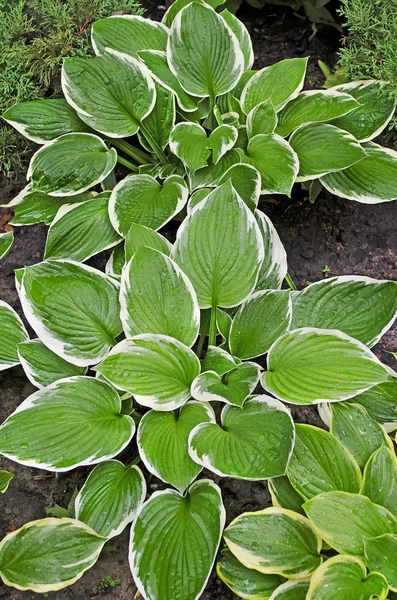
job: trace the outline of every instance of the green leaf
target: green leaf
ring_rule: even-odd
[[[277,588],[269,599],[270,600],[306,600],[306,595],[308,591],[309,587],[309,582],[307,581],[288,580]]]
[[[298,176],[298,181],[306,181],[318,178],[328,173],[342,170],[365,158],[366,153],[355,138],[347,132],[332,125],[328,124],[314,123],[316,124],[303,125],[294,131],[289,140],[291,146],[298,156],[300,166]]]
[[[208,188],[198,188],[190,197],[187,206],[187,211],[188,213],[198,204],[210,194],[212,190]]]
[[[170,27],[176,16],[182,8],[189,4],[190,4],[191,0],[175,0],[169,7],[163,17],[162,21],[166,26]],[[210,0],[205,3],[215,9],[224,4],[224,0]],[[194,0],[197,1],[203,2],[203,0]]]
[[[327,90],[314,90],[301,92],[297,97],[287,104],[283,110],[278,115],[278,121],[276,130],[278,134],[284,137],[289,135],[295,129],[303,125],[319,122],[326,122],[346,114],[357,108],[360,104],[347,93],[337,92],[335,87]],[[334,124],[343,129],[345,128],[334,121]]]
[[[0,493],[3,494],[7,491],[8,488],[10,483],[14,476],[11,472],[4,470],[0,470]]]
[[[120,534],[128,524],[132,522],[140,505],[144,502],[146,495],[146,484],[142,472],[137,466],[133,465],[126,467],[120,462],[116,460],[109,460],[97,465],[90,474],[79,493],[75,501],[76,518],[87,525],[97,533],[108,539]]]
[[[340,172],[328,174],[321,178],[321,182],[328,191],[338,196],[366,204],[375,204],[397,199],[397,152],[388,148],[384,148],[376,144],[370,142],[362,145],[367,155],[363,160]]]
[[[121,279],[121,275],[125,262],[125,248],[123,243],[117,245],[112,252],[105,266],[105,270],[106,274],[114,278],[119,281]]]
[[[110,193],[105,193],[88,201],[75,204],[65,205],[60,208],[48,231],[44,255],[45,259],[67,259],[84,262],[96,254],[117,245],[120,241],[120,237],[113,228],[108,215],[108,206]]]
[[[395,111],[396,105],[396,100],[390,95],[384,93],[385,82],[373,80],[366,80],[347,83],[333,88],[335,91],[347,93],[353,97],[360,105],[352,112],[335,120],[334,124],[341,128],[353,134],[358,140],[363,142],[368,141],[378,136],[386,127],[390,121]]]
[[[220,14],[226,22],[229,27],[235,35],[238,41],[239,45],[244,57],[244,71],[251,69],[254,61],[254,54],[250,34],[245,26],[233,13],[226,9],[224,9]]]
[[[51,471],[62,472],[68,471],[78,466],[95,464],[118,454],[130,442],[135,430],[134,422],[131,417],[120,414],[121,401],[116,391],[107,384],[90,377],[77,376],[58,381],[48,387],[36,392],[25,400],[0,427],[0,453],[21,464]]]
[[[171,489],[154,493],[141,509],[132,527],[129,558],[131,570],[138,589],[145,598],[152,600],[173,600],[177,598],[187,598],[197,600],[201,595],[205,587],[212,569],[225,521],[225,512],[223,507],[220,489],[212,481],[200,480],[192,485],[184,497]]]
[[[262,386],[277,397],[293,404],[311,404],[329,401],[334,402],[348,399],[378,384],[388,380],[389,376],[387,370],[363,344],[336,330],[326,330],[311,328],[303,328],[287,333],[276,341],[270,349],[268,356],[268,371],[262,375]]]
[[[193,173],[199,169],[207,165],[207,160],[210,156],[212,150],[212,162],[216,165],[225,153],[232,149],[237,139],[237,132],[236,128],[229,125],[222,125],[218,127],[212,132],[208,138],[206,132],[199,124],[182,122],[177,124],[172,131],[169,139],[170,149]]]
[[[360,468],[363,469],[372,454],[384,444],[387,444],[387,436],[382,426],[372,419],[361,405],[349,402],[332,404],[328,407],[331,412],[330,427],[331,433],[337,437],[344,446],[348,448],[357,461]]]
[[[196,96],[213,98],[232,90],[237,83],[244,69],[244,57],[236,37],[223,18],[207,5],[196,2],[192,2],[178,13],[171,26],[167,52],[169,66],[185,91]]]
[[[196,399],[204,402],[209,401],[219,401],[236,406],[241,407],[246,399],[255,389],[258,383],[260,376],[260,366],[255,363],[246,362],[235,366],[221,377],[216,371],[209,370],[198,375],[192,384],[191,391],[192,396]]]
[[[388,587],[386,579],[379,572],[367,574],[364,563],[356,557],[350,556],[333,556],[320,566],[311,579],[310,586],[307,596],[307,600],[326,600],[333,598],[340,600],[370,600],[374,598],[385,600],[388,594]]]
[[[155,86],[148,70],[137,60],[126,54],[108,49],[104,55],[90,59],[77,57],[64,59],[62,70],[62,87],[66,100],[77,112],[80,118],[88,125],[106,136],[118,138],[131,136],[137,132],[143,119],[149,115],[154,106],[156,98]]]
[[[331,433],[310,425],[299,424],[295,425],[296,433],[296,439],[293,452],[287,470],[289,480],[298,493],[302,495],[305,499],[309,499],[323,492],[334,491],[343,491],[355,493],[359,492],[362,478],[358,464],[348,450]]]
[[[209,345],[206,353],[204,358],[201,362],[201,366],[202,372],[213,371],[221,376],[235,369],[237,364],[234,357],[233,357],[224,349],[220,347],[214,346]]]
[[[306,502],[303,506],[311,523],[325,542],[340,553],[346,553],[360,557],[364,557],[364,543],[366,539],[379,536],[385,533],[397,533],[397,519],[386,509],[371,502],[366,496],[339,491],[333,491],[320,494]]]
[[[158,183],[152,175],[140,174],[130,176],[120,181],[113,190],[109,202],[109,214],[112,225],[120,235],[126,236],[132,224],[137,223],[156,230],[164,225],[182,210],[188,199],[188,190],[182,177],[175,175],[167,177],[163,184]]]
[[[294,441],[294,425],[289,411],[279,402],[267,396],[263,395],[248,399],[241,408],[232,406],[225,406],[221,415],[222,426],[215,423],[204,423],[194,428],[189,437],[189,453],[193,460],[222,477],[226,476],[239,479],[256,480],[283,475],[291,455]]]
[[[277,115],[271,100],[267,99],[254,107],[249,113],[247,117],[247,128],[248,138],[250,139],[259,134],[270,134],[274,133],[277,123]]]
[[[169,67],[166,53],[153,50],[146,50],[138,53],[139,58],[149,70],[153,78],[163,87],[174,94],[178,104],[181,109],[186,112],[193,112],[197,110],[197,98],[192,98],[181,86],[178,80]]]
[[[114,169],[117,159],[117,152],[113,149],[109,150],[103,140],[95,135],[84,133],[69,133],[43,145],[31,158],[27,178],[31,179],[33,192],[43,192],[52,196],[72,196],[80,193],[100,183]]]
[[[267,290],[255,292],[240,306],[233,320],[230,332],[229,343],[232,354],[242,359],[248,359],[260,356],[266,353],[274,342],[290,328],[292,307],[289,290]]]
[[[127,54],[138,59],[138,52],[142,50],[149,49],[165,51],[168,38],[168,29],[163,24],[138,15],[126,15],[113,15],[112,17],[98,20],[93,24],[91,34],[91,39],[94,50],[97,55],[102,55],[110,48],[119,52]]]
[[[131,337],[143,333],[163,334],[175,338],[190,348],[198,336],[200,321],[200,312],[195,291],[188,279],[176,263],[167,256],[154,249],[143,246],[136,251],[131,260],[123,270],[120,293],[121,317],[126,337]]]
[[[215,416],[210,406],[197,402],[189,401],[181,408],[179,413],[167,411],[167,412],[150,411],[145,414],[140,422],[137,437],[137,442],[140,455],[147,469],[154,475],[166,483],[173,485],[182,493],[198,476],[202,468],[190,458],[188,451],[188,438],[192,429],[200,423],[215,422]]]
[[[190,398],[190,385],[200,371],[200,364],[196,355],[187,347],[177,340],[164,335],[142,334],[131,339],[120,342],[96,369],[117,388],[130,392],[140,404],[162,411],[173,410],[183,405]]]
[[[292,486],[287,476],[280,476],[268,480],[268,486],[272,501],[273,506],[284,508],[296,512],[305,516],[302,506],[304,501],[302,497]]]
[[[258,170],[254,167],[248,164],[238,163],[228,169],[220,180],[218,185],[221,185],[230,179],[233,187],[240,197],[251,210],[255,210],[258,203],[261,191],[261,177]],[[195,194],[205,191],[201,189]]]
[[[227,548],[224,548],[216,567],[217,575],[232,591],[236,595],[247,600],[268,600],[276,588],[281,584],[283,580],[280,576],[273,574],[263,574],[253,569],[249,569],[240,563]]]
[[[86,132],[91,130],[79,117],[74,109],[62,98],[57,99],[46,99],[36,100],[15,104],[5,112],[2,116],[5,120],[24,136],[35,143],[42,144],[54,139],[64,134],[72,132]]]
[[[85,374],[87,369],[83,367],[79,367],[66,361],[53,352],[48,348],[38,339],[34,339],[26,342],[19,343],[17,349],[20,362],[30,382],[36,387],[40,389],[49,385],[61,379]]]
[[[18,343],[26,341],[29,337],[22,321],[14,309],[5,302],[0,299],[0,371],[4,370],[16,365],[20,362],[18,354]]]
[[[389,586],[394,592],[397,592],[397,568],[396,564],[397,542],[397,535],[385,534],[373,539],[364,540],[365,553],[366,561],[370,570],[380,573],[386,578]]]
[[[397,313],[397,282],[391,281],[381,281],[365,277],[351,276],[344,276],[326,279],[312,284],[294,296],[293,303],[292,329],[310,326],[327,329],[337,329],[371,347],[377,343],[383,335],[392,325]]]
[[[244,111],[246,115],[256,106],[266,100],[270,99],[276,111],[281,110],[287,103],[298,95],[303,86],[308,58],[294,58],[280,61],[257,72],[250,78],[242,92],[241,100]]]
[[[255,286],[258,270],[263,259],[263,246],[259,229],[251,212],[237,194],[228,180],[196,206],[184,221],[178,231],[173,253],[174,259],[180,266],[192,283],[197,295],[200,308],[206,308],[218,306],[231,307],[239,304],[248,296]],[[220,223],[222,223],[222,235],[218,234]]]
[[[297,176],[299,169],[299,163],[298,156],[286,140],[280,136],[273,134],[265,135],[260,133],[249,140],[246,156],[244,156],[243,161],[254,166],[259,172],[262,178],[261,191],[262,194],[283,194],[290,195],[291,190]]]
[[[171,92],[157,83],[155,83],[156,93],[156,102],[154,108],[147,117],[143,119],[142,123],[145,129],[152,137],[161,149],[164,149],[168,144],[170,135],[175,123],[176,114],[175,103],[175,97]]]
[[[14,235],[12,231],[4,233],[0,233],[0,260],[1,260],[6,257],[10,250],[11,250],[14,240]]]
[[[115,343],[115,338],[123,331],[119,315],[118,287],[112,278],[93,268],[72,261],[60,260],[58,261],[46,261],[26,268],[21,287],[21,302],[27,320],[42,342],[60,357],[78,366],[88,366],[100,361]]]
[[[394,452],[387,445],[383,445],[372,454],[365,467],[363,481],[360,493],[369,497],[371,501],[385,507],[397,517],[397,461]]]
[[[239,153],[235,148],[224,155],[216,165],[210,163],[208,166],[198,170],[193,174],[189,172],[188,174],[189,184],[191,191],[198,189],[196,188],[210,187],[214,187],[218,186],[220,181],[228,169],[232,166],[238,163],[241,163],[241,158]]]
[[[320,554],[321,546],[321,539],[310,526],[308,520],[304,517],[291,511],[275,507],[271,507],[260,511],[243,514],[235,519],[225,530],[224,537],[229,548],[242,564],[250,568],[266,574],[277,574],[295,579],[303,579],[309,577],[322,562]]]
[[[20,590],[32,590],[37,593],[44,594],[48,592],[60,590],[74,583],[90,568],[94,565],[106,540],[85,525],[76,520],[67,518],[58,519],[52,518],[47,518],[30,522],[3,538],[0,544],[0,574],[5,584]]]
[[[262,237],[264,245],[264,260],[261,266],[256,286],[256,290],[275,289],[280,289],[284,280],[287,270],[287,257],[285,249],[274,226],[269,218],[261,210],[256,210],[255,215]]]
[[[125,259],[128,263],[132,258],[138,249],[144,246],[151,248],[169,256],[172,247],[169,241],[163,236],[149,227],[133,222],[125,238]]]
[[[367,411],[371,418],[380,423],[386,431],[393,431],[397,429],[397,378],[376,386],[354,398],[354,402],[362,405]]]

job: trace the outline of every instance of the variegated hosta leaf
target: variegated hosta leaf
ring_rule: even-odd
[[[372,455],[365,466],[363,482],[360,493],[369,497],[371,501],[386,508],[397,517],[397,461],[394,451],[384,444]]]
[[[199,599],[206,585],[214,563],[225,521],[225,516],[220,489],[212,481],[200,480],[191,486],[185,496],[181,496],[177,491],[169,490],[154,493],[142,507],[132,527],[129,558],[131,570],[136,584],[142,596],[148,600],[172,600],[179,598]]]
[[[220,180],[218,185],[221,185],[225,182],[230,179],[233,187],[237,193],[250,209],[254,211],[258,203],[261,191],[261,177],[258,170],[250,164],[238,163],[228,169]],[[199,189],[196,194],[204,191],[203,189]]]
[[[209,96],[214,99],[219,95],[224,94],[235,87],[244,69],[244,57],[236,37],[223,18],[206,4],[192,2],[178,13],[171,27],[167,51],[167,55],[169,66],[184,90],[190,94],[201,97]]]
[[[146,467],[150,472],[163,481],[174,486],[182,493],[196,479],[202,468],[190,458],[188,450],[188,441],[189,435],[193,428],[200,423],[215,422],[215,416],[210,406],[197,402],[189,401],[180,409],[179,413],[170,411],[164,412],[150,411],[145,414],[140,422],[137,437],[137,442],[140,455]]]
[[[226,350],[220,347],[214,346],[209,345],[206,353],[204,358],[201,362],[201,366],[202,372],[213,371],[221,376],[229,372],[234,369],[238,363],[235,358],[230,355]]]
[[[314,90],[301,92],[296,98],[290,101],[278,115],[278,119],[276,131],[281,136],[287,136],[295,129],[306,124],[318,122],[327,122],[350,112],[358,107],[359,103],[349,94],[336,91],[336,87],[326,90]],[[343,129],[342,125],[337,125]]]
[[[134,434],[135,426],[132,417],[120,414],[121,400],[116,391],[107,384],[90,377],[77,376],[58,381],[28,397],[4,423],[0,428],[0,453],[21,464],[51,471],[69,471],[77,466],[94,464],[117,455],[129,442]]]
[[[170,134],[175,124],[176,113],[175,104],[175,97],[171,92],[157,83],[155,83],[156,93],[156,102],[154,107],[148,116],[143,119],[142,124],[145,129],[145,132],[148,132],[162,150],[168,145]],[[148,150],[152,151],[151,147],[149,146]]]
[[[6,257],[10,250],[11,250],[14,240],[14,235],[12,231],[4,233],[0,233],[0,260],[1,260]]]
[[[95,22],[92,27],[91,37],[94,50],[97,55],[103,55],[109,48],[129,55],[138,59],[138,52],[142,50],[149,49],[165,51],[168,38],[168,29],[163,24],[138,15],[129,15],[115,15],[109,18],[102,19]]]
[[[274,342],[289,329],[292,313],[290,294],[288,290],[267,290],[254,292],[239,308],[233,320],[230,332],[229,341],[231,353],[241,359],[248,359],[257,357],[266,353]]]
[[[365,555],[366,561],[370,571],[375,571],[382,574],[386,578],[389,588],[395,592],[397,592],[397,567],[396,563],[397,543],[397,535],[389,534],[385,534],[378,537],[364,540]]]
[[[269,218],[261,210],[256,210],[255,215],[262,237],[264,245],[264,259],[260,269],[256,286],[256,290],[275,289],[280,289],[284,280],[287,270],[287,257],[285,249],[274,226]]]
[[[44,259],[69,259],[83,262],[95,255],[118,244],[121,240],[111,223],[108,214],[109,192],[105,192],[90,200],[75,204],[65,205],[60,208],[48,231]]]
[[[32,590],[37,593],[44,594],[48,592],[60,590],[74,583],[90,568],[94,565],[106,540],[84,524],[76,520],[68,518],[47,518],[30,522],[5,537],[0,544],[0,574],[5,584],[20,590]]]
[[[254,55],[251,38],[248,31],[245,26],[233,13],[226,9],[224,9],[220,14],[226,22],[237,38],[239,45],[244,57],[244,71],[251,69],[254,61]],[[223,2],[219,2],[221,5]]]
[[[259,172],[261,176],[261,194],[283,194],[290,195],[291,190],[299,171],[299,163],[298,156],[286,140],[277,134],[268,134],[270,135],[259,134],[250,139],[243,161],[255,167]]]
[[[103,55],[92,59],[82,58],[68,58],[64,60],[62,70],[62,87],[66,100],[77,112],[80,118],[89,126],[107,136],[117,138],[130,136],[138,132],[143,119],[149,115],[155,104],[156,95],[154,83],[147,69],[137,60],[126,54],[110,50]]]
[[[264,395],[251,398],[245,402],[242,408],[230,406],[225,406],[221,414],[222,426],[215,423],[201,424],[194,428],[189,437],[189,453],[194,461],[221,476],[226,476],[240,479],[255,480],[279,476],[284,474],[293,448],[295,434],[293,421],[288,410],[279,402]]]
[[[266,574],[277,574],[295,579],[304,579],[309,577],[323,561],[320,555],[321,545],[321,539],[311,527],[307,519],[301,515],[281,508],[274,507],[255,512],[245,513],[235,519],[225,530],[224,537],[229,548],[242,564]]]
[[[298,176],[298,181],[306,181],[318,178],[329,173],[342,170],[365,158],[366,153],[355,138],[349,133],[330,124],[314,123],[315,124],[304,125],[295,130],[289,139],[289,143],[298,156],[300,166]]]
[[[337,329],[371,347],[377,343],[382,336],[392,325],[397,314],[397,282],[354,276],[344,276],[326,279],[310,285],[293,297],[292,329],[308,326],[327,329]]]
[[[389,432],[397,430],[397,377],[392,380],[378,385],[355,397],[354,402],[362,405],[367,411],[371,418],[375,420],[383,426],[385,430]]]
[[[277,115],[271,100],[268,99],[255,106],[249,113],[247,117],[247,131],[248,139],[250,139],[256,135],[263,134],[270,134],[274,133],[277,123]]]
[[[14,476],[11,472],[4,470],[0,470],[0,494],[4,494],[7,490],[11,481],[12,480]]]
[[[274,477],[268,481],[268,486],[272,501],[273,506],[284,508],[301,514],[305,516],[302,506],[304,499],[292,486],[287,476]]]
[[[241,163],[241,157],[239,151],[233,149],[224,155],[220,160],[217,165],[211,164],[198,170],[193,174],[189,172],[187,175],[188,177],[190,189],[193,191],[199,188],[210,187],[216,187],[219,183],[228,169],[232,166],[238,163]]]
[[[18,354],[18,344],[27,340],[29,337],[21,319],[12,307],[0,299],[0,371],[4,370],[16,365],[20,362]]]
[[[272,593],[284,580],[279,575],[273,574],[264,574],[259,572],[254,569],[249,569],[239,562],[233,554],[225,547],[222,551],[220,559],[217,564],[216,568],[218,577],[239,597],[248,600],[258,600],[269,599]]]
[[[359,103],[359,107],[350,113],[335,120],[333,124],[353,134],[358,140],[363,142],[368,141],[378,136],[386,127],[390,121],[395,111],[396,106],[396,102],[391,95],[384,94],[382,89],[386,83],[375,80],[365,80],[363,81],[356,81],[337,86],[333,89],[338,92],[346,93],[350,95]]]
[[[162,411],[173,410],[183,405],[189,399],[191,383],[200,371],[200,364],[196,355],[186,346],[177,340],[164,335],[142,334],[131,339],[120,342],[96,369],[117,388],[131,393],[140,404]]]
[[[219,401],[236,406],[241,407],[246,399],[255,389],[259,381],[261,367],[255,363],[251,362],[247,362],[236,365],[230,370],[221,376],[216,371],[208,370],[198,375],[192,384],[191,391],[192,396],[196,399],[204,402],[209,401]]]
[[[17,349],[20,362],[24,370],[26,375],[33,385],[40,389],[49,385],[61,379],[85,374],[87,369],[83,367],[80,367],[68,362],[53,352],[38,339],[34,339],[26,342],[19,343]]]
[[[113,226],[119,234],[125,237],[134,222],[156,230],[160,228],[181,211],[188,199],[188,190],[182,177],[175,175],[167,177],[163,184],[158,183],[152,175],[141,174],[130,176],[120,181],[113,190],[109,202],[109,216]]]
[[[162,253],[167,256],[169,256],[171,251],[172,246],[166,238],[154,230],[138,223],[133,223],[128,232],[125,239],[125,259],[128,263],[132,258],[137,250],[143,246],[149,247]]]
[[[215,165],[228,151],[232,149],[237,139],[238,132],[235,127],[228,125],[221,125],[212,131],[208,138],[205,130],[198,123],[187,123],[183,122],[177,124],[172,131],[169,140],[170,150],[193,172],[207,165],[207,161],[212,152],[212,161]]]
[[[306,600],[307,594],[309,587],[309,582],[290,579],[278,587],[269,598],[269,600]]]
[[[397,199],[397,152],[388,148],[384,148],[371,142],[361,144],[367,155],[364,159],[342,171],[326,175],[321,178],[321,182],[328,191],[338,196],[366,204],[375,204]]]
[[[383,445],[388,443],[388,438],[382,426],[372,419],[361,405],[349,402],[330,404],[329,409],[331,413],[330,424],[330,430],[333,435],[337,437],[344,446],[348,448],[357,461],[360,468],[364,468],[371,455]]]
[[[263,244],[258,226],[251,212],[232,187],[231,183],[228,181],[216,189],[189,214],[179,229],[173,252],[174,259],[190,279],[196,291],[200,308],[206,308],[219,306],[231,307],[239,304],[249,295],[255,285],[259,268],[263,259]]]
[[[320,494],[308,501],[303,505],[310,521],[319,533],[325,542],[340,553],[346,553],[360,557],[364,557],[364,544],[366,539],[376,537],[386,533],[392,533],[397,534],[397,519],[388,511],[384,508],[371,502],[366,496],[338,491],[333,491]]]
[[[191,0],[175,0],[170,6],[167,10],[163,17],[162,21],[167,27],[171,26],[175,18],[182,8],[189,4],[190,4]],[[205,3],[215,9],[222,5],[225,2],[222,0],[210,0]]]
[[[7,110],[2,116],[5,120],[24,136],[35,143],[42,144],[54,139],[64,134],[72,132],[86,132],[91,130],[79,117],[74,109],[62,98],[57,99],[45,99],[29,101],[16,104]]]
[[[72,196],[83,192],[101,182],[114,169],[117,159],[117,153],[113,148],[109,150],[103,140],[95,135],[84,133],[69,133],[43,145],[31,158],[27,176],[32,182],[32,191],[45,193],[51,196]]]
[[[333,598],[340,600],[350,600],[353,598],[359,600],[370,600],[375,597],[381,600],[385,600],[388,594],[388,585],[385,577],[378,572],[367,574],[365,564],[358,558],[351,556],[334,556],[329,559],[315,571],[311,580],[307,596],[307,600],[326,600]]]
[[[106,274],[114,278],[118,281],[121,279],[122,270],[125,264],[125,248],[123,243],[117,245],[111,253],[109,258],[105,266],[105,270]]]
[[[126,337],[131,337],[143,333],[163,334],[177,339],[188,347],[193,345],[198,335],[200,322],[200,312],[195,292],[189,280],[176,263],[167,256],[156,250],[142,245],[135,253],[130,261],[125,267],[122,274],[120,294],[121,312],[121,318]]]
[[[280,61],[257,72],[250,78],[243,91],[241,96],[241,100],[244,111],[247,115],[257,105],[266,100],[270,99],[276,111],[281,110],[287,103],[298,95],[303,86],[306,70],[307,58],[294,58]]]
[[[126,467],[120,462],[116,460],[109,460],[97,465],[90,474],[76,498],[75,503],[76,518],[87,525],[97,533],[108,539],[120,534],[134,518],[140,505],[144,502],[146,495],[146,482],[140,469],[134,465]]]
[[[138,53],[139,58],[146,66],[149,70],[153,78],[162,86],[173,93],[175,96],[178,104],[181,109],[186,112],[193,112],[197,110],[197,104],[198,98],[191,97],[181,86],[178,80],[169,67],[167,60],[167,56],[165,52],[153,50],[145,50]]]
[[[336,437],[324,430],[310,425],[296,424],[296,439],[293,452],[287,470],[288,477],[293,486],[305,499],[309,499],[323,492],[332,491],[343,491],[355,493],[359,492],[362,479],[360,469],[355,459]]]
[[[385,366],[360,342],[336,330],[327,330],[312,328],[302,328],[287,333],[276,341],[270,349],[268,357],[268,369],[262,376],[262,386],[277,397],[293,404],[310,404],[329,401],[334,402],[348,399],[378,384],[389,380],[390,376]]]
[[[72,261],[58,260],[43,262],[30,267],[26,267],[21,285],[20,297],[24,313],[29,323],[43,343],[59,356],[78,366],[88,366],[100,361],[115,343],[115,338],[123,331],[119,315],[118,287],[114,280],[95,269]]]

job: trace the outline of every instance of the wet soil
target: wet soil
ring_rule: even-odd
[[[298,190],[291,200],[280,197],[268,197],[261,202],[261,207],[272,219],[288,252],[290,273],[299,289],[308,282],[319,280],[326,274],[334,275],[351,274],[397,280],[397,202],[371,206],[338,199],[323,191],[314,206],[307,202]],[[255,67],[260,68],[282,59],[310,55],[308,74],[308,88],[321,85],[322,75],[317,65],[318,58],[333,66],[336,61],[339,34],[332,28],[320,27],[316,36],[311,39],[312,29],[310,23],[297,17],[288,8],[270,7],[258,12],[245,6],[238,14],[247,25],[253,38],[256,62]],[[45,508],[57,504],[66,507],[75,489],[81,486],[88,473],[87,469],[79,469],[69,474],[52,474],[14,464],[5,459],[0,460],[0,467],[12,470],[15,475],[6,494],[0,497],[0,537],[29,521],[45,517]],[[92,600],[106,595],[115,600],[132,600],[137,592],[130,574],[127,558],[128,532],[124,533],[107,544],[97,564],[72,587],[59,592],[48,594],[53,600]],[[41,225],[28,228],[16,228],[14,246],[11,253],[0,265],[0,297],[21,312],[14,283],[14,269],[41,261],[47,227]],[[257,510],[270,504],[269,494],[265,483],[251,483],[213,477],[221,485],[228,521],[245,511]],[[29,395],[35,391],[19,366],[0,373],[0,423]],[[236,597],[213,574],[203,595],[202,600],[231,600]],[[397,350],[397,328],[387,333],[375,351],[382,360],[390,364],[392,359],[388,352]],[[292,409],[295,421],[321,425],[315,407],[305,407]],[[24,185],[24,180],[11,183],[0,181],[0,204],[8,203]],[[5,587],[0,584],[0,596],[12,600],[33,600],[38,595]],[[146,0],[149,16],[160,19],[165,8]],[[116,587],[101,588],[102,579],[109,576],[120,581]],[[149,492],[157,486],[155,480],[149,478]],[[127,454],[134,456],[134,447]]]

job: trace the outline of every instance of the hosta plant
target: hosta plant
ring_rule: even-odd
[[[235,522],[224,532],[228,546],[243,566],[228,554],[221,559],[220,575],[243,597],[268,598],[270,593],[253,594],[236,586],[224,572],[231,569],[240,578],[245,566],[265,572],[265,580],[253,570],[254,585],[288,588],[315,573],[320,586],[342,568],[349,571],[358,588],[368,569],[384,574],[370,575],[363,587],[381,595],[394,586],[393,561],[382,562],[383,543],[391,554],[397,529],[394,515],[395,459],[388,434],[397,430],[396,374],[377,359],[371,349],[393,322],[397,311],[397,283],[354,276],[336,277],[311,284],[300,292],[281,288],[287,271],[286,253],[272,224],[263,212],[246,205],[229,180],[190,207],[173,244],[154,229],[135,222],[126,236],[124,262],[119,278],[68,258],[49,259],[15,272],[23,313],[37,337],[32,340],[14,310],[4,302],[0,304],[0,369],[20,363],[36,390],[0,426],[0,453],[14,462],[62,474],[80,466],[94,466],[75,501],[75,518],[48,518],[28,523],[0,542],[0,574],[7,585],[43,593],[69,586],[94,564],[105,543],[132,523],[129,551],[130,568],[138,589],[146,600],[194,600],[200,597],[213,567],[226,520],[220,487],[199,473],[249,481],[266,480],[282,509],[267,509],[254,526],[256,552],[234,534]],[[288,405],[318,405],[331,433],[305,425],[293,425]],[[329,563],[324,574],[316,501],[326,517],[320,536],[335,550],[359,557]],[[341,499],[348,498],[349,533],[331,504],[322,508],[323,497],[344,511]],[[367,549],[350,521],[357,512],[356,520],[372,527]],[[139,462],[160,482],[160,489],[149,497]],[[116,457],[126,449],[133,453],[135,435],[138,452],[129,466]],[[311,522],[301,516],[303,502]],[[276,537],[281,527],[286,532],[281,541]],[[269,553],[263,558],[260,540]],[[242,526],[242,538],[251,529]]]
[[[139,16],[119,15],[96,22],[92,28],[92,42],[96,58],[66,58],[61,72],[64,98],[33,101],[14,105],[3,114],[5,120],[41,147],[32,158],[28,173],[28,185],[8,206],[14,213],[13,226],[44,222],[51,225],[45,257],[84,260],[94,253],[118,244],[128,233],[133,223],[157,230],[186,209],[189,194],[191,207],[219,184],[230,179],[245,203],[254,209],[260,194],[290,194],[295,182],[303,182],[314,198],[319,182],[335,195],[367,203],[389,201],[397,197],[397,153],[373,142],[390,120],[395,108],[395,101],[381,93],[383,83],[375,80],[359,81],[326,90],[303,91],[307,58],[287,59],[259,70],[252,70],[254,57],[250,37],[244,25],[226,9],[216,11],[207,3],[178,0],[169,8],[161,24]],[[117,182],[115,169],[117,162],[125,167],[122,179]],[[98,197],[94,189],[100,183],[107,194]],[[93,233],[87,241],[87,231]]]

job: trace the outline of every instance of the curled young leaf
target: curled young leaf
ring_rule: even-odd
[[[29,337],[21,319],[12,307],[0,299],[0,371],[4,370],[16,365],[20,362],[18,354],[18,344],[27,340]]]

